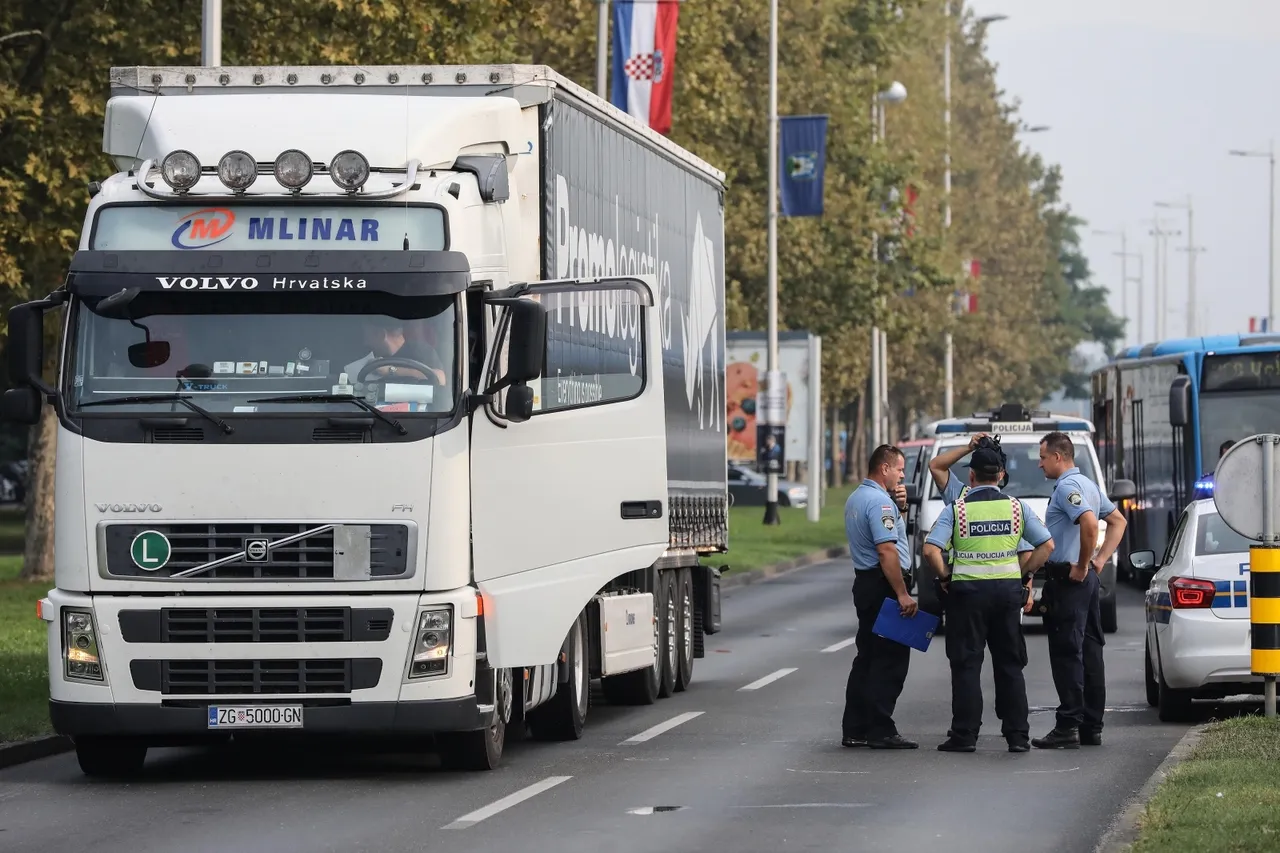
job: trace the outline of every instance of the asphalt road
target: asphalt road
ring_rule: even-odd
[[[836,561],[726,593],[723,632],[709,638],[689,691],[643,709],[593,705],[581,741],[553,744],[509,741],[502,768],[489,774],[449,774],[435,768],[434,757],[300,750],[152,750],[144,779],[129,784],[87,780],[69,754],[0,771],[0,850],[18,853],[85,847],[96,853],[322,851],[561,851],[565,853],[735,851],[1018,851],[1090,852],[1127,797],[1141,787],[1187,727],[1161,724],[1143,699],[1141,594],[1121,586],[1120,632],[1107,638],[1109,715],[1102,748],[1008,754],[991,706],[992,686],[987,675],[985,731],[975,754],[938,753],[949,722],[949,675],[940,640],[927,654],[915,653],[897,717],[901,733],[922,743],[918,751],[849,750],[839,746],[839,725],[854,626],[848,561]],[[1042,628],[1030,619],[1028,674],[1033,737],[1052,728],[1055,700]]]

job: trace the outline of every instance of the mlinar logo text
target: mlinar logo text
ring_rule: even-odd
[[[562,175],[555,175],[555,278],[564,279],[642,275],[652,275],[659,285],[656,300],[660,318],[662,349],[671,351],[676,327],[672,303],[672,271],[670,263],[661,257],[658,223],[635,218],[634,245],[625,244],[621,207],[615,197],[613,237],[591,232],[586,225],[576,224],[571,212],[568,182]],[[678,322],[684,353],[684,372],[686,396],[690,411],[697,409],[700,427],[720,431],[724,414],[718,400],[718,383],[706,384],[703,368],[710,367],[713,378],[721,369],[712,335],[719,327],[714,241],[706,235],[700,213],[696,217],[687,270],[688,304],[682,307]],[[548,315],[554,323],[576,323],[584,331],[590,329],[629,341],[633,376],[638,365],[640,305],[621,303],[626,316],[618,317],[618,291],[588,292],[559,299]],[[569,317],[561,317],[567,307]]]

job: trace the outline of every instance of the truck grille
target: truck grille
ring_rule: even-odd
[[[374,642],[386,640],[389,635],[394,613],[390,608],[165,608],[158,610],[125,610],[120,612],[119,621],[122,638],[129,643],[290,643],[313,642]]]
[[[130,666],[135,689],[160,692],[165,695],[289,695],[293,694],[344,693],[376,687],[381,674],[382,660],[375,658],[356,659],[289,660],[133,660]]]
[[[160,524],[149,526],[134,524],[113,524],[105,527],[105,550],[107,574],[114,577],[166,579],[183,571],[242,553],[253,540],[272,542],[300,535],[324,525],[317,523],[218,523],[203,524]],[[360,580],[366,576],[351,577],[335,571],[339,563],[335,550],[335,531],[329,528],[281,545],[272,545],[263,561],[256,562],[240,557],[183,579],[197,581],[260,580]],[[389,579],[412,575],[412,565],[409,560],[409,529],[407,525],[370,524],[368,579]],[[169,544],[169,560],[158,570],[145,570],[135,563],[132,553],[135,539],[148,530],[162,534]]]

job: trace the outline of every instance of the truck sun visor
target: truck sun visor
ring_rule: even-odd
[[[383,292],[403,296],[451,295],[465,291],[471,281],[466,255],[451,251],[414,252],[304,251],[271,251],[182,253],[165,251],[79,251],[72,257],[67,284],[70,293],[80,296],[107,296],[133,287],[141,291],[209,293],[218,292],[255,293],[359,291]]]

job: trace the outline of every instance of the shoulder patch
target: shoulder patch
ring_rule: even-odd
[[[885,529],[891,531],[895,530],[896,526],[896,519],[891,515],[887,514],[882,516],[881,522]]]
[[[1074,506],[1080,506],[1083,502],[1083,498],[1080,491],[1072,490],[1067,496],[1067,501]]]

